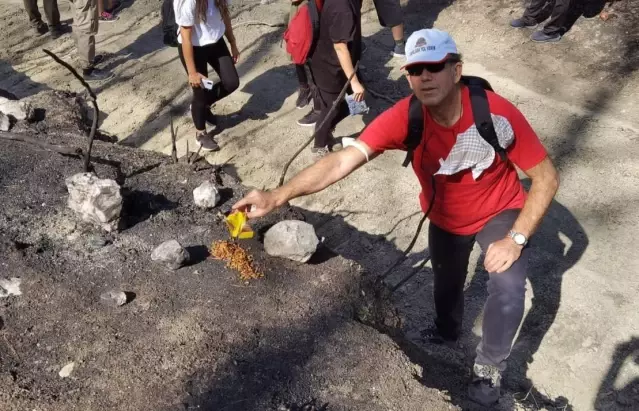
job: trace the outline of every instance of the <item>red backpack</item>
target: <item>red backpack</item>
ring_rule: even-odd
[[[284,34],[284,39],[286,42],[286,49],[295,64],[305,64],[315,45],[319,34],[319,18],[323,3],[323,0],[309,0],[306,4],[302,5],[290,22],[287,29]]]

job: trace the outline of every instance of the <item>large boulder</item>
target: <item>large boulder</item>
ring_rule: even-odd
[[[290,220],[286,220],[276,224],[266,232],[264,240],[264,247],[266,252],[271,256],[282,257],[304,263],[308,261],[315,252],[319,243],[319,240],[312,225],[302,221]]]
[[[169,268],[173,270],[176,270],[183,266],[189,259],[189,254],[187,250],[183,248],[181,244],[176,240],[169,240],[159,245],[152,253],[151,257],[152,261],[157,261],[162,263]]]
[[[6,115],[14,117],[17,120],[25,120],[30,118],[32,111],[32,107],[28,102],[11,100],[7,98],[0,97],[0,111]]]
[[[120,193],[120,187],[115,181],[106,179],[100,179],[92,173],[80,173],[66,179],[66,183],[69,194],[68,205],[82,220],[99,226],[108,232],[116,231],[118,227],[122,208],[122,197]]]
[[[220,195],[218,190],[212,182],[206,181],[193,190],[194,202],[198,207],[207,208],[212,208],[216,206],[220,200]]]
[[[0,131],[9,131],[11,126],[11,123],[9,117],[5,114],[1,112],[0,113]]]

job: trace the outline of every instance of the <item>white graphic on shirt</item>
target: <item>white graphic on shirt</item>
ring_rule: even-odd
[[[456,142],[445,160],[440,158],[440,168],[434,175],[451,175],[467,169],[472,169],[472,175],[475,180],[488,168],[492,165],[496,153],[492,146],[483,139],[474,123],[469,129],[457,135]],[[492,114],[491,115],[500,146],[505,149],[509,147],[514,141],[514,132],[510,123],[505,117]]]

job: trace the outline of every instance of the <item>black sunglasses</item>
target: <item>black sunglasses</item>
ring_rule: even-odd
[[[412,65],[405,68],[410,76],[418,76],[422,75],[424,69],[430,73],[438,73],[442,71],[451,60],[446,61],[437,63],[421,63]]]

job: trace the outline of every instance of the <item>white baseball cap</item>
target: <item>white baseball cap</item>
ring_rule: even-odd
[[[409,37],[405,45],[406,60],[405,64],[401,67],[403,69],[408,66],[420,63],[439,63],[444,61],[450,53],[458,54],[458,50],[454,41],[448,33],[437,29],[423,29],[413,32]]]

